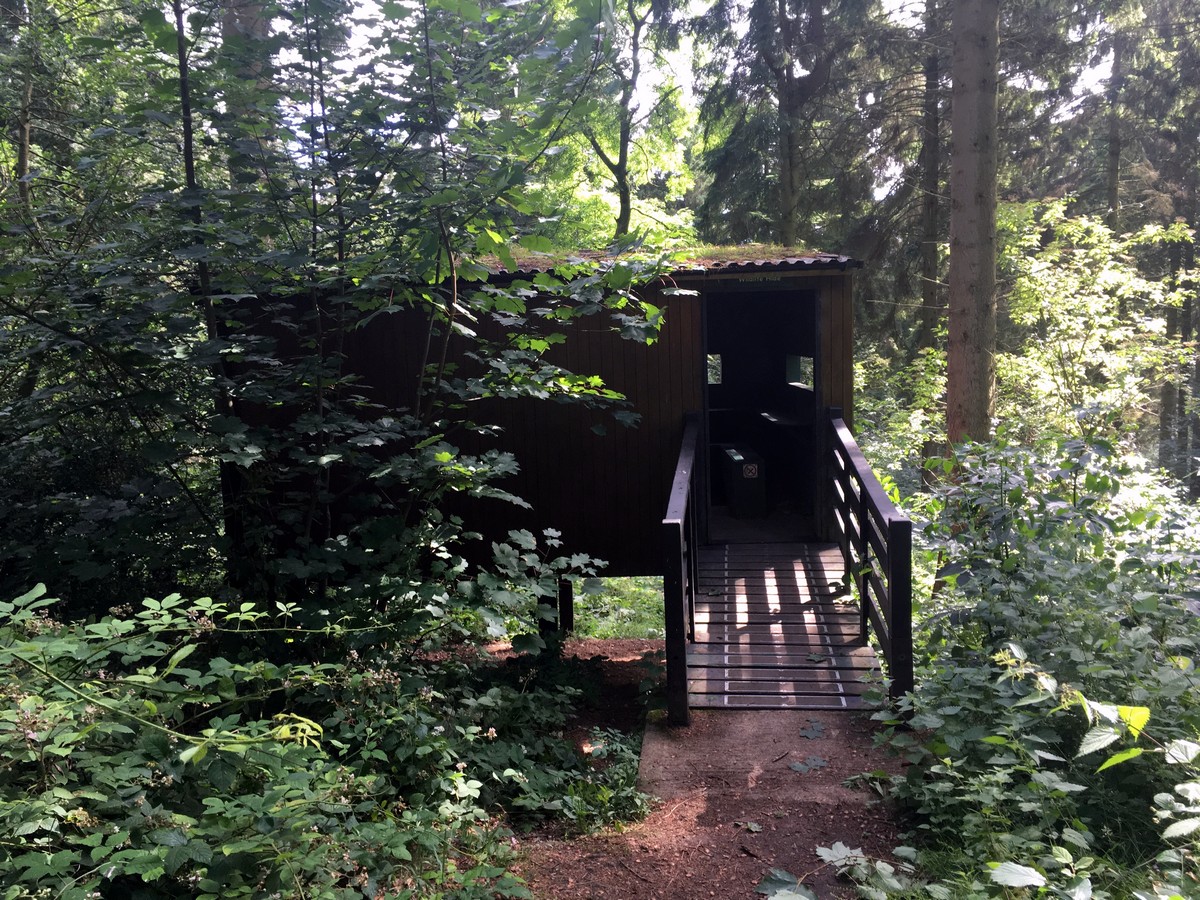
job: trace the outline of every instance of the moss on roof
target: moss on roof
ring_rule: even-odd
[[[661,251],[661,255],[682,269],[723,267],[738,264],[779,262],[798,259],[839,259],[837,254],[773,244],[748,243],[732,245],[697,244]],[[513,259],[519,270],[549,270],[561,264],[583,260],[599,262],[620,257],[606,251],[584,250],[553,250],[542,252],[530,250],[515,244],[511,249]],[[497,257],[489,256],[481,260],[487,267],[497,271],[504,271],[505,267]],[[639,250],[632,255],[660,255]]]

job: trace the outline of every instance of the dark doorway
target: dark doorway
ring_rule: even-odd
[[[818,297],[815,291],[784,290],[766,287],[762,290],[710,293],[705,298],[707,378],[706,395],[710,498],[709,539],[716,543],[805,540],[812,538],[815,495],[815,425],[820,372],[817,326]]]

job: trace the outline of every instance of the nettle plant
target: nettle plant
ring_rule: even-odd
[[[920,839],[922,868],[947,878],[932,891],[939,896],[990,896],[1020,886],[1009,864],[1035,867],[1048,896],[1128,896],[1131,890],[1149,890],[1163,846],[1155,822],[1155,795],[1170,794],[1178,778],[1164,753],[1136,753],[1096,770],[1097,736],[1126,732],[1135,737],[1152,717],[1161,744],[1193,740],[1200,729],[1200,689],[1195,672],[1200,653],[1200,620],[1189,608],[1200,561],[1196,513],[1163,490],[1149,494],[1127,488],[1141,477],[1117,460],[1113,447],[1095,436],[1051,438],[1031,448],[1011,445],[1001,436],[991,443],[965,446],[946,466],[947,476],[925,534],[941,563],[933,597],[924,603],[915,646],[924,649],[915,691],[901,703],[900,717],[885,711],[886,742],[909,763],[891,789]],[[1082,704],[1079,697],[1125,697],[1122,707]]]
[[[637,751],[623,739],[601,735],[593,755],[608,754],[613,764],[601,767],[561,736],[578,691],[507,683],[457,664],[403,660],[388,644],[386,630],[376,628],[373,649],[348,649],[355,634],[331,624],[323,637],[344,647],[338,664],[227,656],[229,647],[245,647],[246,635],[287,627],[284,612],[170,597],[86,623],[63,623],[52,618],[59,604],[38,590],[0,606],[0,662],[4,698],[0,727],[0,896],[225,898],[276,895],[332,898],[372,896],[528,897],[506,867],[511,857],[510,836],[498,818],[506,809],[516,820],[556,816],[580,830],[645,813],[645,799],[636,790]]]

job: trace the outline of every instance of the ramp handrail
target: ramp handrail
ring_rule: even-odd
[[[835,537],[840,547],[846,567],[848,586],[856,587],[861,609],[860,629],[864,640],[869,621],[881,645],[888,667],[891,696],[895,699],[912,690],[914,682],[912,650],[912,523],[892,502],[867,462],[838,409],[830,409],[830,473],[832,480],[831,502]]]
[[[663,522],[665,561],[664,593],[665,619],[667,716],[670,725],[687,725],[690,721],[687,676],[687,644],[694,634],[695,587],[697,580],[698,533],[696,500],[697,466],[700,430],[700,419],[698,413],[689,413],[686,418],[681,447]]]

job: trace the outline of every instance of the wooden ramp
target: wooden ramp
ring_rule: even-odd
[[[793,709],[861,709],[864,675],[879,672],[875,653],[860,639],[858,607],[843,596],[844,565],[839,549],[833,544],[761,543],[713,545],[700,548],[695,606],[695,640],[687,646],[688,702],[692,708]]]

